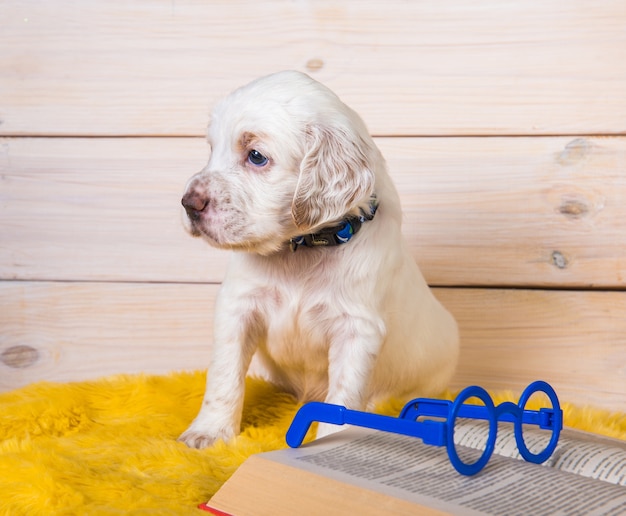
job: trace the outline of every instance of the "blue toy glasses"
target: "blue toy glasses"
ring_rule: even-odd
[[[535,381],[524,390],[517,405],[511,402],[505,402],[496,406],[486,390],[477,386],[466,387],[453,401],[422,398],[415,399],[406,404],[397,418],[347,409],[342,406],[317,402],[304,404],[296,414],[286,435],[287,444],[293,448],[301,445],[311,424],[316,421],[338,425],[347,424],[421,438],[426,445],[446,446],[449,458],[454,468],[463,475],[474,475],[484,468],[494,451],[499,421],[514,423],[514,435],[519,452],[526,461],[539,464],[548,459],[556,448],[563,423],[563,417],[558,398],[553,388],[545,381]],[[485,448],[479,459],[469,464],[462,461],[455,446],[454,437],[457,418],[485,420],[489,422],[489,432]],[[552,432],[547,446],[538,453],[532,453],[524,440],[523,424],[534,425]],[[551,402],[552,408],[542,408],[537,411],[524,409],[531,396],[538,392],[544,392]],[[466,404],[472,397],[480,400],[484,405]]]

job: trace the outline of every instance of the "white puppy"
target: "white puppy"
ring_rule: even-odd
[[[375,145],[360,117],[324,86],[304,74],[290,71],[263,77],[235,91],[215,107],[207,133],[212,152],[206,168],[191,178],[182,199],[188,231],[220,248],[236,250],[217,299],[213,349],[201,411],[179,440],[193,447],[207,447],[219,438],[227,440],[239,433],[245,380],[254,353],[269,379],[303,400],[321,400],[360,410],[375,400],[393,395],[433,395],[443,390],[454,372],[458,354],[458,330],[454,319],[431,294],[401,234],[401,206],[381,153]],[[331,432],[333,427],[320,426],[318,436]]]

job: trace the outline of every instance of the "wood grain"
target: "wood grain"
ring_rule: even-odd
[[[21,282],[0,282],[0,326],[3,330],[0,342],[0,390],[8,390],[38,380],[73,381],[124,372],[161,373],[178,369],[204,369],[208,364],[211,343],[212,311],[218,285]],[[491,389],[507,389],[519,392],[532,380],[543,379],[552,383],[562,399],[581,405],[589,404],[621,411],[626,405],[626,298],[626,292],[574,292],[501,289],[445,289],[435,289],[436,294],[457,318],[461,331],[462,347],[461,362],[454,383],[455,388],[477,383]],[[15,356],[21,353],[27,356],[26,362],[16,363]]]
[[[0,5],[0,132],[6,135],[198,135],[204,131],[208,107],[224,94],[258,76],[286,68],[307,71],[333,89],[363,116],[376,135],[593,134],[623,134],[626,129],[626,30],[626,4],[621,0],[579,3],[570,1],[456,0],[452,3],[390,0],[383,4],[359,0],[302,2],[266,1],[261,9],[251,0],[224,1],[140,2],[26,2],[7,0]]]
[[[217,288],[213,285],[168,285],[120,283],[62,283],[0,282],[0,391],[9,390],[35,381],[46,380],[63,382],[95,378],[112,374],[145,372],[161,374],[177,369],[201,369],[208,363],[211,338],[213,304]]]
[[[622,288],[626,287],[626,137],[547,137],[543,138],[377,138],[402,197],[405,214],[404,231],[417,260],[430,284],[437,285],[592,288]],[[187,179],[204,166],[209,151],[201,138],[154,139],[70,138],[7,138],[0,140],[0,278],[26,280],[152,281],[167,282],[221,281],[229,255],[187,235],[182,228],[180,198]]]

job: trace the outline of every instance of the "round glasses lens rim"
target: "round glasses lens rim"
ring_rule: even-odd
[[[531,452],[527,446],[524,439],[523,424],[522,418],[516,418],[514,427],[516,442],[519,452],[526,461],[538,464],[545,462],[552,454],[557,446],[560,433],[560,425],[555,422],[549,442],[541,452],[537,453]],[[536,381],[529,385],[523,392],[518,402],[518,405],[522,414],[527,403],[534,394],[539,392],[547,395],[552,405],[552,409],[556,413],[560,413],[560,404],[555,391],[548,383],[541,381]]]
[[[447,423],[447,449],[449,458],[452,464],[458,472],[464,475],[470,476],[475,474],[482,470],[489,460],[494,450],[497,432],[497,422],[494,403],[487,391],[481,387],[475,386],[471,386],[466,388],[457,396],[452,405]],[[489,426],[489,433],[484,451],[480,457],[476,462],[468,464],[463,462],[457,452],[454,440],[454,430],[459,412],[465,401],[473,397],[482,400],[487,411]]]

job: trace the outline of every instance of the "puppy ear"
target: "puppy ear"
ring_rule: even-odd
[[[295,223],[299,228],[311,228],[327,222],[340,219],[372,195],[374,188],[374,175],[368,158],[373,143],[368,143],[359,135],[340,128],[332,128],[315,125],[307,128],[308,149],[300,165],[300,173],[292,204],[292,216]]]

